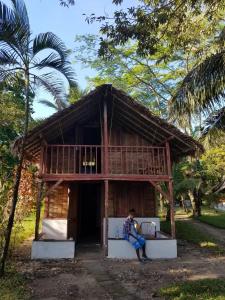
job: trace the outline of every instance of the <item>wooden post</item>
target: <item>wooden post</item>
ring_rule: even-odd
[[[174,213],[174,209],[173,192],[173,183],[171,178],[169,181],[169,193],[170,209],[170,215],[171,229],[171,233],[172,239],[175,239],[175,224]]]
[[[103,114],[103,119],[104,125],[103,123],[104,137],[104,173],[105,177],[107,177],[109,173],[109,159],[108,154],[109,156],[108,149],[108,122],[107,103],[105,98],[103,103],[104,107]],[[105,254],[107,257],[108,253],[108,197],[109,187],[109,183],[108,179],[105,179],[104,184],[104,188],[105,208]]]
[[[43,144],[43,142],[41,146],[40,157],[40,163],[39,176],[41,177],[43,173],[44,169],[44,149],[45,149]]]
[[[173,192],[172,169],[171,159],[170,152],[170,146],[168,140],[166,143],[166,151],[167,163],[167,167],[169,178],[168,188],[169,192],[169,196],[170,212],[171,230],[171,235],[174,240],[175,238],[175,227],[174,210]]]
[[[43,194],[43,190],[44,182],[41,180],[38,184],[38,189],[36,205],[36,215],[35,232],[35,240],[38,240],[39,232],[40,213],[41,209],[41,202]]]
[[[108,145],[108,120],[107,103],[105,99],[104,104],[104,108],[103,117],[104,125],[103,123],[104,129],[103,127],[104,131],[104,171],[105,175],[108,175],[109,170],[109,166]]]
[[[109,204],[108,202],[109,186],[109,182],[110,181],[106,180],[104,182],[104,190],[105,206],[105,256],[108,256],[108,208]]]
[[[170,150],[170,146],[168,140],[166,143],[166,152],[167,168],[167,174],[170,175],[168,176],[172,178],[172,168],[171,161]]]

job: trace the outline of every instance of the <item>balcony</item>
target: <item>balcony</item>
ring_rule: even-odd
[[[166,147],[136,146],[108,146],[108,174],[104,174],[105,152],[104,146],[100,145],[48,145],[43,148],[42,175],[49,175],[57,177],[61,175],[71,176],[78,175],[82,177],[87,176],[89,177],[114,176],[168,176],[168,169],[166,155]]]

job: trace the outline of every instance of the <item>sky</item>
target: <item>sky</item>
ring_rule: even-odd
[[[116,6],[112,4],[112,0],[77,0],[75,5],[68,8],[63,7],[59,5],[59,0],[24,0],[26,4],[29,16],[32,33],[37,34],[43,32],[51,31],[61,38],[69,49],[74,49],[75,45],[74,39],[76,35],[83,34],[98,34],[100,25],[99,23],[90,24],[90,25],[85,22],[85,17],[83,14],[89,15],[93,13],[97,15],[106,15],[104,14],[112,15],[114,10],[116,9]],[[47,117],[55,111],[49,108],[48,108],[42,104],[38,103],[38,99],[52,99],[49,95],[40,90],[37,94],[37,96],[34,102],[34,111],[33,118]],[[83,88],[87,87],[85,77],[93,73],[93,70],[83,68],[79,63],[75,63],[72,55],[73,67],[76,73],[77,83]],[[124,0],[123,7],[129,7],[133,5],[136,0]],[[4,0],[5,4],[10,0]]]

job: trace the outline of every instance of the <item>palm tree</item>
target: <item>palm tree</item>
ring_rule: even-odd
[[[40,103],[44,105],[57,111],[59,111],[69,106],[69,105],[74,103],[87,93],[87,91],[86,90],[82,90],[79,86],[72,86],[70,89],[69,94],[66,99],[61,99],[61,101],[58,101],[53,103],[52,101],[44,99],[39,100],[39,104]]]
[[[201,216],[201,198],[204,194],[205,190],[205,178],[203,170],[201,164],[199,160],[193,160],[192,162],[185,160],[173,165],[174,190],[174,194],[176,198],[180,198],[184,207],[184,202],[185,198],[190,199],[192,206],[193,216]]]
[[[225,132],[225,107],[220,108],[222,109],[217,110],[209,115],[204,122],[203,126],[201,129],[201,137],[204,141],[207,137],[210,141],[213,138],[221,136],[222,132]]]
[[[224,25],[218,37],[216,37],[213,43],[212,49],[209,49],[210,54],[202,61],[193,67],[188,73],[178,87],[176,93],[169,102],[169,109],[172,121],[178,120],[178,123],[182,123],[185,120],[191,120],[194,116],[195,120],[199,119],[200,127],[202,118],[209,114],[215,113],[215,111],[224,106],[225,86],[225,28]]]
[[[189,72],[182,82],[175,95],[170,102],[170,106],[173,112],[178,112],[182,114],[193,113],[197,113],[201,110],[214,110],[216,106],[219,106],[224,103],[225,89],[225,49],[224,49],[212,55],[202,62]]]
[[[15,211],[18,199],[18,194],[24,157],[24,149],[27,136],[31,101],[31,95],[36,87],[41,86],[54,96],[56,103],[67,97],[63,90],[63,81],[58,75],[61,74],[65,77],[70,85],[75,86],[74,74],[68,59],[68,52],[63,42],[54,34],[50,32],[42,33],[33,38],[31,31],[27,10],[23,0],[11,0],[11,8],[0,1],[0,83],[4,83],[12,85],[16,82],[18,75],[22,76],[24,84],[25,117],[23,135],[18,155],[19,162],[16,171],[12,197],[12,203],[7,226],[5,236],[5,242],[1,260],[0,275],[4,273],[5,262],[7,257],[11,233],[14,221]],[[43,59],[43,55],[47,52],[42,53],[42,59],[39,54],[48,48],[49,53]]]
[[[178,88],[175,94],[170,101],[170,109],[172,113],[174,112],[180,114],[186,115],[191,114],[195,114],[203,111],[207,111],[211,110],[211,112],[222,105],[224,105],[225,87],[225,26],[223,26],[218,37],[216,37],[213,46],[214,50],[211,54],[198,64],[193,67],[193,68],[185,77]]]

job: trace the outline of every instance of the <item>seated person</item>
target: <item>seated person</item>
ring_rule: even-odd
[[[135,211],[134,209],[130,209],[129,212],[129,214],[124,223],[123,228],[124,239],[131,243],[135,250],[139,261],[142,262],[145,260],[149,259],[148,258],[146,255],[145,248],[145,240],[143,236],[139,234],[136,228],[135,229],[135,224],[138,224],[136,220],[134,220]],[[142,258],[140,258],[140,247],[142,250]]]

